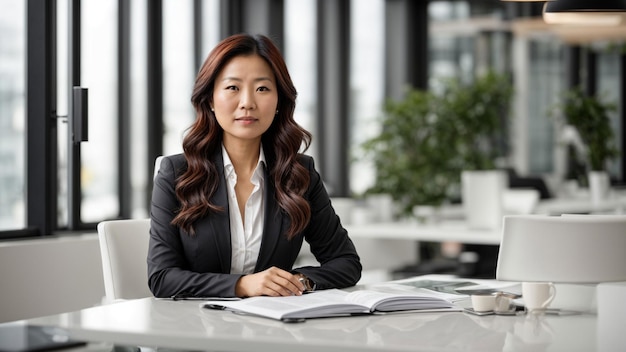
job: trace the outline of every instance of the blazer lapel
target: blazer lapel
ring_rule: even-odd
[[[223,268],[225,273],[229,273],[231,268],[231,258],[232,254],[230,225],[229,206],[226,182],[224,174],[223,160],[220,148],[214,157],[215,165],[217,169],[219,180],[218,188],[212,198],[212,202],[223,207],[224,211],[215,214],[214,219],[211,223],[214,232],[214,236],[218,250],[220,263]]]
[[[266,189],[265,202],[265,217],[263,235],[259,254],[255,269],[255,272],[266,268],[269,264],[271,258],[282,232],[283,213],[277,203],[275,197],[275,189],[266,169],[265,176],[265,185]]]

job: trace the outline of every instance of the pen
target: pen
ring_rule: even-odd
[[[241,300],[241,298],[237,297],[211,297],[193,296],[186,293],[181,293],[173,295],[169,298],[175,301],[180,300],[189,300],[210,301],[234,301]]]
[[[218,310],[225,310],[226,308],[225,306],[216,304],[205,304],[204,307],[209,309]]]

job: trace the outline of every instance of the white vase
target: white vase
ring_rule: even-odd
[[[608,196],[610,188],[610,181],[608,173],[605,171],[591,171],[588,173],[589,189],[591,202],[594,204],[597,204],[605,200]]]
[[[468,227],[472,229],[496,229],[502,227],[503,207],[503,192],[508,186],[508,180],[506,172],[501,170],[486,170],[484,171],[463,171],[461,176],[462,196],[462,201]]]
[[[370,194],[366,196],[366,203],[367,207],[371,210],[372,214],[372,222],[393,222],[395,215],[395,208],[393,197],[389,194]]]

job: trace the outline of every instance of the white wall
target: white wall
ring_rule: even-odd
[[[104,289],[101,259],[97,234],[85,234],[85,235],[0,242],[0,322],[4,322],[72,311],[100,304],[104,296]]]

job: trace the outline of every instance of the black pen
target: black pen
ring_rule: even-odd
[[[205,308],[206,308],[214,310],[225,310],[226,308],[226,307],[222,305],[214,304],[208,303],[210,304],[206,304],[202,306]]]
[[[209,301],[234,301],[241,300],[241,298],[237,297],[210,297],[194,296],[184,293],[181,293],[173,295],[169,298],[175,301],[180,300],[188,300]]]

